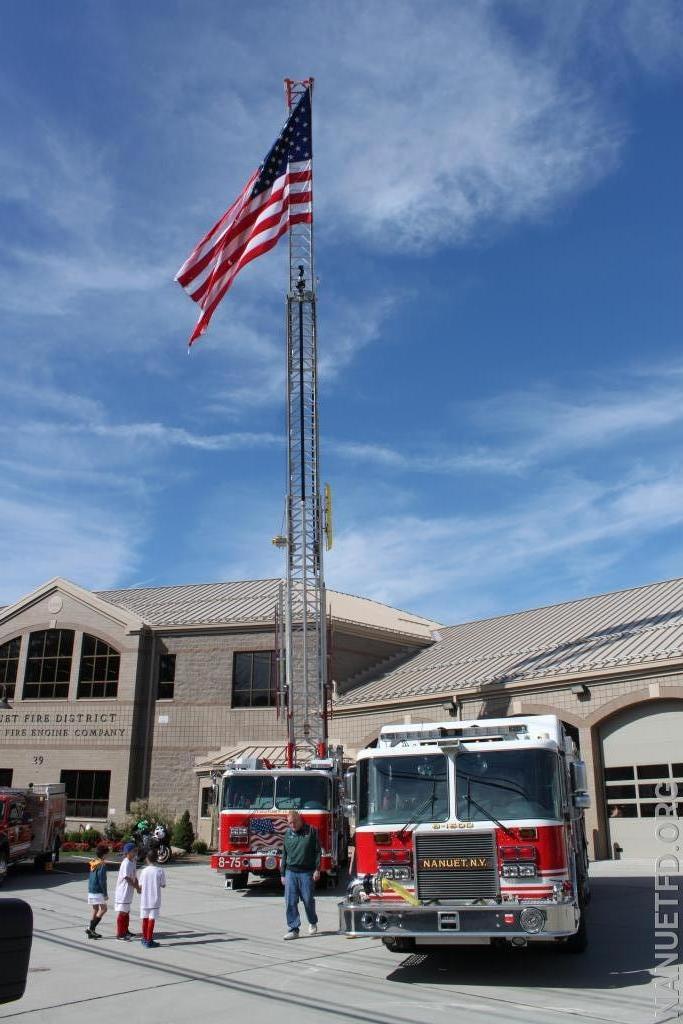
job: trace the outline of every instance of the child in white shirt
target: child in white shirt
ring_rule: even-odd
[[[119,870],[115,892],[116,930],[116,939],[124,941],[129,940],[133,934],[129,931],[129,917],[134,891],[139,891],[140,887],[136,875],[136,869],[137,851],[134,843],[129,842],[124,845],[123,850],[124,855]]]
[[[142,928],[141,944],[147,948],[154,947],[159,944],[153,940],[153,934],[155,922],[159,918],[161,903],[161,890],[166,884],[166,878],[164,870],[157,865],[157,850],[150,850],[147,856],[148,866],[142,870],[139,877],[141,898],[140,903],[140,912]]]

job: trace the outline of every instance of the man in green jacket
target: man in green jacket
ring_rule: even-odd
[[[285,889],[287,932],[283,939],[290,940],[298,938],[301,922],[298,906],[300,898],[303,902],[309,924],[308,931],[309,935],[316,935],[318,919],[315,906],[314,887],[320,876],[320,865],[321,847],[316,829],[304,821],[298,811],[292,810],[287,814],[288,827],[285,834],[281,865],[281,879]]]

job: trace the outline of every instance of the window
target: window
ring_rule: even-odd
[[[638,765],[616,768],[604,768],[606,806],[609,819],[622,817],[639,818],[655,817],[657,804],[662,804],[675,808],[676,798],[680,793],[681,783],[674,781],[683,766],[679,763]]]
[[[273,808],[274,802],[274,780],[272,776],[266,775],[244,775],[240,774],[229,777],[225,786],[223,796],[223,808],[230,809],[249,809],[268,810]]]
[[[17,637],[0,646],[0,686],[5,686],[6,690],[6,698],[10,699],[14,697],[21,643],[21,638]]]
[[[533,749],[516,751],[466,752],[457,757],[456,766],[457,818],[464,821],[501,820],[536,818],[555,820],[562,819],[561,778],[560,766],[557,756],[549,750]]]
[[[201,789],[201,801],[200,818],[210,818],[214,801],[214,789],[210,785]]]
[[[0,786],[7,787],[12,787],[13,769],[2,768],[0,771]]]
[[[445,821],[448,817],[449,791],[447,773],[447,758],[442,754],[391,756],[363,759],[358,763],[359,785],[358,825],[418,823],[422,821]]]
[[[60,781],[65,784],[67,803],[66,813],[68,817],[91,818],[106,818],[108,813],[110,782],[111,771],[61,770]]]
[[[74,635],[73,631],[53,629],[30,634],[23,694],[23,699],[36,698],[47,699],[51,698],[66,699],[68,695]]]
[[[176,654],[162,654],[159,658],[159,671],[158,676],[157,699],[173,699],[174,695],[175,672],[176,666]]]
[[[77,695],[78,698],[115,698],[117,695],[120,659],[119,653],[102,640],[87,634],[83,634],[82,648]]]
[[[309,775],[278,776],[276,782],[276,796],[275,805],[277,809],[292,810],[290,809],[327,810],[331,808],[331,795],[329,779],[323,776]]]
[[[234,654],[232,696],[232,707],[262,707],[275,705],[275,651],[258,651],[256,652],[240,652]]]

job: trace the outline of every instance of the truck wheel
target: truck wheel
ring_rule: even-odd
[[[415,951],[415,940],[411,938],[399,938],[384,938],[381,940],[384,946],[391,952],[404,953],[409,953]]]
[[[578,954],[582,953],[587,949],[588,941],[585,912],[583,910],[581,913],[578,931],[573,935],[561,941],[558,947],[559,951],[566,954]]]
[[[240,874],[231,876],[226,876],[226,883],[231,877],[232,881],[230,888],[235,891],[238,890],[243,890],[247,888],[249,873],[245,872]]]
[[[0,852],[0,885],[3,883],[6,877],[8,868],[8,856],[6,850],[2,849]]]

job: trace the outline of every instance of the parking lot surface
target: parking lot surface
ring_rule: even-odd
[[[102,940],[87,940],[84,931],[88,918],[86,864],[72,859],[43,875],[21,867],[10,873],[0,895],[25,898],[33,907],[35,931],[27,990],[23,1000],[0,1007],[0,1018],[35,1024],[105,1024],[122,1021],[179,1024],[201,1020],[225,1020],[256,1024],[295,1021],[299,1024],[419,1024],[441,1020],[453,1024],[487,1022],[616,1022],[630,1024],[676,1019],[673,992],[658,985],[654,976],[655,952],[654,880],[648,862],[596,864],[592,867],[593,899],[589,912],[590,948],[584,955],[572,956],[534,948],[501,952],[485,947],[423,949],[412,955],[391,954],[375,939],[348,939],[337,933],[337,903],[343,891],[318,893],[319,935],[286,943],[282,891],[276,883],[256,882],[245,892],[225,891],[221,878],[202,863],[173,862],[167,869],[168,883],[156,936],[161,944],[153,950],[115,940],[113,900],[101,926]],[[116,865],[112,860],[109,889],[113,893]],[[139,932],[139,920],[131,915],[131,927]]]

